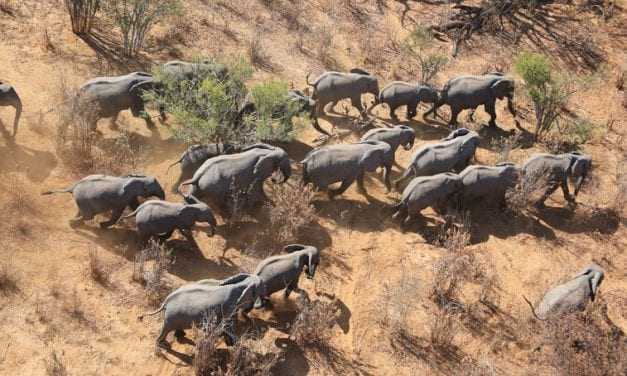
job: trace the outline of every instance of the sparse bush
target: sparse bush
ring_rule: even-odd
[[[89,248],[89,261],[88,265],[89,269],[89,275],[93,280],[101,285],[106,286],[110,283],[109,278],[110,268],[106,265],[103,262],[99,257],[97,248]]]
[[[132,279],[145,287],[147,299],[151,305],[155,305],[159,304],[168,292],[168,282],[164,279],[171,262],[170,250],[167,249],[165,245],[160,244],[152,239],[146,248],[135,255]]]
[[[146,37],[154,25],[159,22],[164,18],[178,13],[181,9],[181,3],[177,0],[107,0],[102,6],[108,13],[119,28],[122,35],[123,52],[126,57],[135,57],[143,46]]]
[[[96,13],[100,7],[100,0],[64,0],[65,5],[70,16],[73,32],[78,35],[86,35],[90,32]]]
[[[522,178],[521,183],[510,189],[506,192],[505,197],[508,209],[513,213],[518,215],[522,214],[534,205],[543,195],[547,190],[550,173],[549,171],[538,171],[533,175],[529,175]]]
[[[299,307],[299,312],[292,325],[290,333],[290,337],[300,346],[304,348],[314,348],[319,350],[323,350],[327,347],[332,334],[332,330],[337,320],[337,308],[334,302],[327,302],[319,300],[311,301],[303,297],[299,297],[298,305]]]
[[[433,35],[430,29],[417,26],[403,42],[403,49],[407,55],[417,60],[420,67],[420,81],[423,83],[430,83],[433,78],[437,75],[448,62],[448,58],[438,50],[434,51],[433,45]]]
[[[264,49],[261,38],[259,33],[255,33],[247,42],[247,52],[249,59],[253,66],[260,67],[266,67],[269,65],[268,61],[268,57]]]
[[[509,162],[510,158],[511,152],[519,146],[519,133],[518,135],[496,139],[491,144],[492,147],[498,155],[495,164],[503,162]]]
[[[459,329],[456,317],[450,312],[444,309],[438,314],[434,315],[430,322],[429,342],[434,349],[440,352],[446,352],[452,348],[455,337],[459,334]]]
[[[48,376],[66,376],[68,373],[66,367],[63,363],[59,356],[57,355],[56,351],[53,350],[49,355],[45,362],[46,372]]]
[[[285,244],[298,241],[299,234],[316,220],[316,216],[315,209],[311,203],[315,193],[310,185],[300,187],[286,184],[274,186],[270,199],[271,202],[267,204],[269,210],[270,228],[271,234],[278,243]]]

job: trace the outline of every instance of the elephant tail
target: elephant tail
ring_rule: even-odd
[[[63,189],[53,190],[42,192],[41,195],[49,195],[59,193],[72,193],[75,186],[76,185],[72,185],[71,187]]]
[[[139,207],[132,212],[125,216],[123,216],[119,219],[126,219],[132,217],[134,217],[138,212],[139,211]]]
[[[170,165],[168,167],[166,171],[166,175],[167,174],[170,168],[180,163],[181,163],[184,158],[184,156],[182,156],[182,157]]]
[[[197,184],[196,183],[196,182],[193,178],[182,182],[178,187],[177,189],[178,193],[184,196],[186,196],[181,192],[181,188],[184,186]]]
[[[529,306],[534,317],[538,320],[544,321],[544,319],[542,319],[538,316],[532,303],[523,295],[522,296],[525,301]]]
[[[161,306],[156,310],[152,312],[146,313],[142,315],[138,316],[138,320],[141,321],[143,321],[144,317],[147,316],[151,316],[156,314],[164,310],[165,308],[166,302],[163,302]]]

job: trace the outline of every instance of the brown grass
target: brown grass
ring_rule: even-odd
[[[10,263],[6,262],[2,262],[0,265],[0,294],[6,297],[7,296],[16,292],[19,291],[18,283],[18,279],[15,273],[14,267]]]
[[[548,173],[540,172],[536,176],[524,177],[521,179],[521,183],[506,192],[505,199],[509,210],[517,215],[525,214],[542,196],[546,190],[549,178]]]
[[[145,289],[147,299],[150,305],[157,306],[169,292],[169,284],[166,278],[167,271],[171,263],[170,252],[166,246],[155,241],[151,240],[146,248],[143,249],[135,255],[132,278],[136,282],[140,283]]]
[[[305,349],[310,348],[323,350],[329,346],[329,342],[333,333],[333,327],[337,321],[337,308],[334,302],[327,302],[319,300],[311,301],[304,297],[299,297],[298,305],[299,307],[299,313],[292,324],[290,333],[290,337],[300,346]]]
[[[457,323],[457,318],[450,312],[445,309],[434,315],[430,322],[429,329],[429,340],[432,347],[439,352],[448,352],[453,346],[454,341],[459,333],[459,327]]]
[[[271,202],[267,204],[269,215],[270,233],[277,243],[283,245],[297,241],[299,237],[317,218],[315,209],[311,203],[315,194],[314,189],[309,185],[305,186],[295,185],[283,184],[274,186],[271,194],[269,198]]]
[[[63,376],[68,375],[67,369],[61,358],[58,356],[57,352],[53,350],[45,361],[45,367],[47,376]]]
[[[89,276],[96,282],[101,285],[107,287],[110,283],[109,276],[111,269],[108,265],[104,263],[100,257],[99,257],[97,248],[94,247],[89,249],[89,253],[88,255],[89,259],[88,268]]]

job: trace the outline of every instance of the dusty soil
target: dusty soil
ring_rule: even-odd
[[[448,5],[409,2],[406,14],[401,2],[366,2],[356,14],[343,2],[319,1],[296,7],[299,27],[294,27],[293,10],[286,2],[259,2],[248,0],[237,4],[185,1],[186,15],[159,25],[138,62],[122,62],[116,54],[115,40],[106,25],[99,25],[98,39],[85,41],[73,35],[61,1],[4,1],[12,12],[0,11],[0,79],[16,86],[26,108],[15,145],[0,137],[0,236],[4,255],[0,262],[16,285],[0,292],[0,374],[36,375],[49,373],[53,353],[71,375],[131,374],[154,375],[191,374],[192,345],[173,343],[174,352],[155,356],[153,344],[161,323],[156,317],[139,323],[136,316],[152,308],[141,285],[132,281],[133,262],[138,250],[135,232],[130,225],[101,230],[95,223],[73,230],[67,223],[77,210],[69,195],[39,196],[43,190],[68,186],[81,175],[69,169],[55,145],[61,82],[72,88],[91,77],[143,69],[170,59],[245,54],[252,35],[260,35],[267,63],[255,72],[254,81],[278,77],[303,88],[306,72],[321,73],[330,61],[319,59],[323,33],[331,36],[332,65],[342,68],[362,66],[387,81],[398,78],[414,81],[384,41],[405,36],[416,23],[427,23],[445,13]],[[578,197],[580,204],[574,213],[567,210],[560,194],[553,194],[546,210],[516,217],[496,212],[472,216],[470,250],[499,280],[494,310],[484,310],[476,326],[458,322],[452,351],[438,352],[429,347],[429,335],[439,312],[428,294],[435,263],[449,251],[433,243],[432,236],[443,221],[431,212],[427,224],[403,233],[389,215],[399,193],[387,193],[377,173],[367,177],[368,198],[352,188],[331,202],[322,194],[314,202],[319,218],[299,241],[322,249],[322,263],[315,281],[303,280],[301,286],[314,298],[333,293],[342,308],[327,355],[300,348],[288,339],[288,327],[297,312],[294,295],[288,302],[273,296],[273,310],[254,314],[252,325],[262,333],[260,341],[283,349],[286,355],[277,368],[278,375],[332,374],[415,375],[471,373],[468,365],[488,365],[497,375],[550,374],[522,329],[532,317],[521,295],[537,301],[548,288],[594,260],[607,271],[600,293],[613,324],[627,331],[627,258],[624,253],[627,238],[622,201],[618,216],[607,214],[619,191],[618,173],[624,174],[626,110],[622,105],[623,93],[613,85],[619,71],[625,70],[625,16],[620,6],[606,23],[590,12],[572,12],[555,5],[553,14],[574,17],[554,23],[560,28],[526,36],[518,47],[489,36],[473,39],[435,80],[438,86],[457,73],[479,73],[497,67],[513,73],[512,58],[519,49],[537,49],[550,53],[559,69],[582,73],[588,71],[580,57],[549,36],[585,27],[589,27],[605,59],[592,82],[574,96],[569,109],[603,127],[603,133],[581,148],[594,156],[596,182]],[[167,244],[174,249],[174,261],[165,277],[170,288],[202,278],[222,278],[251,268],[261,256],[248,249],[265,224],[249,219],[235,228],[221,224],[214,238],[196,233],[197,249],[178,236]],[[141,148],[140,171],[156,176],[169,190],[176,173],[165,171],[186,147],[172,138],[167,123],[150,132],[141,121],[124,113],[118,123]],[[475,123],[466,125],[481,130],[482,142],[476,160],[487,165],[500,158],[495,141],[517,129],[502,103],[497,104],[500,131],[486,130],[487,115],[478,109]],[[415,148],[448,134],[444,124],[414,120],[408,122],[417,132]],[[307,129],[287,149],[292,159],[299,160],[315,145],[316,131]],[[352,120],[336,115],[323,119],[323,128],[335,125],[342,136],[330,142],[349,142],[360,137],[349,129]],[[90,275],[90,253],[106,267],[108,284],[97,283]],[[513,150],[509,158],[518,163],[544,147],[537,145]],[[408,162],[412,152],[398,150],[395,177]],[[533,113],[522,98],[517,103],[527,110],[521,126],[530,130]],[[0,119],[6,130],[12,122],[12,109],[0,108]],[[103,121],[99,125],[106,139],[120,135]],[[390,328],[400,322],[408,336],[400,339]],[[377,109],[378,122],[388,122],[387,111]],[[447,54],[452,43],[439,42]],[[304,50],[297,48],[301,32]]]

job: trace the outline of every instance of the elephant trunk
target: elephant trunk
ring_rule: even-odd
[[[514,117],[516,116],[516,112],[514,104],[513,94],[507,96],[507,106],[509,111]]]
[[[289,158],[285,157],[281,162],[279,166],[279,168],[283,176],[283,180],[280,182],[283,183],[285,182],[290,178],[291,174],[291,166]]]
[[[15,115],[13,127],[13,138],[15,138],[17,134],[19,123],[21,117],[22,111],[22,103],[19,97],[15,93],[16,97],[16,100],[13,106],[14,106],[15,110]]]
[[[392,184],[391,183],[391,178],[392,164],[390,163],[384,166],[383,172],[383,176],[387,192],[390,192]]]

